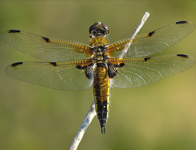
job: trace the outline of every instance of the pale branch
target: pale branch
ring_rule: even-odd
[[[75,137],[69,150],[77,150],[78,146],[80,143],[83,137],[86,130],[90,124],[96,114],[95,105],[95,103],[93,102],[90,109],[84,119]],[[126,47],[119,56],[121,59],[126,54],[128,50],[131,45],[132,41],[139,31],[140,31],[140,30],[146,21],[150,14],[147,12],[146,12],[140,22],[137,27],[134,31],[132,35],[131,35],[129,39],[131,40],[131,42],[127,43],[128,44],[124,47]],[[112,82],[112,80],[109,81]],[[111,82],[110,84],[112,84]]]
[[[144,16],[143,17],[138,25],[132,34],[129,39],[132,40],[130,42],[125,45],[125,49],[123,50],[122,51],[120,55],[119,54],[119,58],[123,58],[124,56],[127,52],[129,48],[130,47],[133,40],[137,34],[143,26],[146,21],[150,15],[150,13],[149,12],[145,12]]]
[[[96,114],[95,107],[95,103],[93,102],[90,109],[84,119],[75,137],[71,146],[69,150],[77,150],[78,146],[82,139],[86,130],[90,124]]]

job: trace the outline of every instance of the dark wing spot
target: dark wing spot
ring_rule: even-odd
[[[118,66],[121,67],[122,67],[126,64],[122,63]]]
[[[83,68],[79,65],[77,65],[76,68],[81,70]]]
[[[178,54],[176,55],[184,58],[188,58],[188,55],[182,54]]]
[[[23,62],[16,62],[18,63],[14,63],[10,66],[12,67],[15,67],[19,65],[23,64]]]
[[[180,21],[176,22],[176,24],[184,24],[189,22],[186,21]]]
[[[51,65],[56,66],[57,66],[57,63],[55,62],[50,62]]]
[[[41,37],[48,43],[50,42],[50,39],[45,37]]]
[[[20,33],[20,30],[9,30],[8,33]]]
[[[148,36],[150,37],[156,32],[154,31],[150,32],[149,32]]]
[[[152,57],[145,57],[144,60],[145,62],[151,58]]]

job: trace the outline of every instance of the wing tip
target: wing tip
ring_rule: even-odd
[[[190,22],[187,21],[180,21],[176,22],[176,24],[186,24]]]
[[[190,26],[191,26],[193,27],[188,27],[192,30],[190,31],[194,30],[195,26],[193,22],[185,20],[184,21],[180,21],[176,22],[176,25],[181,25],[186,24]]]
[[[7,33],[20,33],[22,31],[18,30],[13,29],[9,30],[8,29]]]
[[[11,63],[11,67],[15,67],[19,65],[23,64],[23,62],[17,62],[12,64]]]
[[[189,56],[185,54],[177,54],[177,56],[185,58],[189,58]]]
[[[7,41],[6,38],[7,38],[7,34],[14,33],[20,33],[22,31],[18,30],[12,29],[11,30],[7,30],[2,33],[1,35],[1,39],[5,42]]]

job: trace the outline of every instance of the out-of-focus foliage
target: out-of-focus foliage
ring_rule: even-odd
[[[109,149],[116,150],[122,149],[145,150],[194,150],[196,146],[196,66],[191,69],[153,84],[144,87],[128,89],[113,89],[111,99],[111,109],[105,135],[101,135],[99,124],[96,117],[93,121],[86,133],[79,148],[81,150],[105,150]],[[0,149],[5,150],[41,150],[68,149],[79,127],[93,100],[92,88],[82,91],[59,91],[27,83],[10,78],[6,75],[4,70],[9,64],[19,61],[33,61],[37,59],[21,53],[8,46],[2,41],[0,41]],[[152,14],[140,32],[141,33],[149,32],[161,27],[180,20],[188,20],[196,23],[196,1],[129,1],[120,2],[114,1],[84,2],[42,1],[22,2],[4,1],[0,3],[0,33],[8,29],[18,29],[44,36],[60,39],[79,41],[88,44],[88,29],[90,25],[97,21],[101,21],[108,25],[110,29],[110,41],[113,42],[130,36],[142,17],[146,10]],[[175,45],[166,50],[161,54],[182,53],[187,54],[196,59],[196,31]]]

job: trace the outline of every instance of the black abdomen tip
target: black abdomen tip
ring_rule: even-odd
[[[101,133],[104,134],[105,134],[105,127],[101,127]]]

